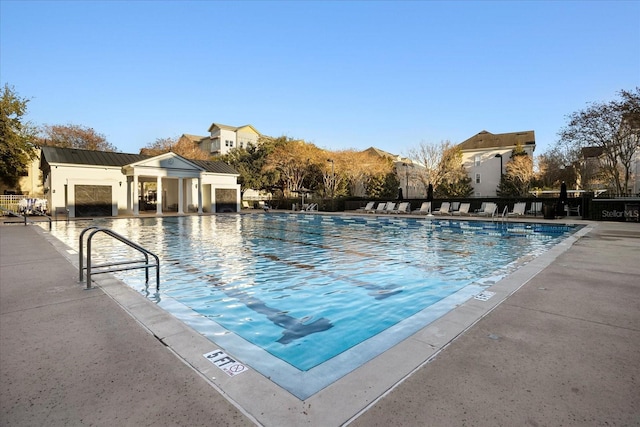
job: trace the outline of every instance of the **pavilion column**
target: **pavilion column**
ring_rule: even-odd
[[[135,173],[133,176],[132,187],[132,197],[133,215],[138,216],[139,214],[139,184],[138,177]]]
[[[157,184],[156,189],[157,187],[156,208],[156,214],[158,215],[162,215],[163,211],[162,212],[163,196],[162,181],[162,177],[158,176],[157,179]]]
[[[184,214],[184,208],[183,210],[184,203],[183,178],[179,176],[178,181],[178,214]]]
[[[200,177],[198,177],[197,189],[198,201],[198,214],[202,214],[203,212],[203,206],[202,187],[202,181]]]

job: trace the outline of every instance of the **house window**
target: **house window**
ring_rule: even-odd
[[[475,180],[476,184],[480,184],[481,182],[481,175],[480,173],[476,173],[475,176]]]
[[[479,155],[475,155],[474,160],[475,166],[480,166],[481,156]]]

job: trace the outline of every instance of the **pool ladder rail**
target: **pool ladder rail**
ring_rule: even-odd
[[[160,287],[160,263],[157,255],[110,229],[96,226],[91,226],[86,228],[80,233],[79,240],[79,281],[83,283],[84,277],[84,272],[86,269],[86,289],[91,289],[91,275],[98,274],[138,269],[145,269],[145,275],[147,285],[149,281],[149,269],[155,267],[156,271],[156,290],[159,291]],[[144,259],[122,261],[93,265],[91,257],[92,251],[92,237],[98,233],[103,233],[110,236],[136,250],[144,255]],[[85,269],[84,265],[83,247],[84,245],[84,235],[91,230],[87,238],[87,265]],[[154,261],[149,261],[150,255]]]

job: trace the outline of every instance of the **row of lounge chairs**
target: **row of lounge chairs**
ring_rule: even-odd
[[[498,215],[498,205],[494,202],[483,202],[480,208],[470,212],[471,204],[467,202],[450,202],[446,201],[441,204],[439,208],[432,210],[432,202],[423,202],[419,209],[410,210],[410,202],[402,202],[398,203],[394,202],[368,202],[364,208],[358,210],[367,213],[388,213],[401,214],[405,213],[431,215],[443,215],[462,216],[469,215],[493,217]],[[526,202],[519,202],[515,204],[510,212],[506,206],[502,213],[502,217],[516,217],[528,215],[537,215],[542,213],[542,202],[535,202],[531,203],[530,209],[526,210]]]
[[[402,202],[398,203],[394,202],[379,202],[376,206],[376,202],[368,202],[364,208],[360,209],[366,213],[388,213],[399,214],[410,213],[410,202]]]

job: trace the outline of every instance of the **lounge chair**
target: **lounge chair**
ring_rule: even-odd
[[[526,204],[525,202],[517,202],[519,203],[515,203],[513,208],[512,211],[506,213],[507,217],[514,216],[523,216],[525,212]]]
[[[480,208],[475,210],[474,213],[477,214],[484,211],[486,206],[487,202],[482,202],[481,206]]]
[[[458,210],[452,212],[452,215],[456,215],[460,216],[463,215],[469,215],[470,203],[461,203],[461,204]]]
[[[454,214],[455,212],[459,210],[460,206],[460,202],[451,202],[450,204],[450,208],[449,212],[450,214]]]
[[[434,210],[432,213],[435,215],[450,215],[449,209],[450,207],[450,202],[442,202],[442,203],[439,209]]]
[[[398,204],[398,206],[392,212],[392,213],[397,214],[402,214],[409,213],[410,207],[410,203],[408,202],[402,202]]]
[[[248,203],[248,201],[242,201],[242,208],[245,209],[253,209],[253,206]]]
[[[525,213],[528,215],[532,215],[537,216],[538,214],[542,214],[542,202],[532,202],[531,205],[530,209]]]
[[[498,208],[497,207],[496,203],[490,202],[486,202],[485,206],[483,211],[477,213],[478,216],[491,216],[493,217],[496,213]]]
[[[426,201],[428,202],[423,202],[420,208],[413,211],[410,213],[419,214],[431,214],[431,202]]]
[[[373,213],[383,213],[385,209],[387,203],[385,202],[379,202],[377,206],[372,212]]]
[[[396,203],[394,202],[387,202],[387,203],[383,211],[383,213],[393,213],[396,207]]]
[[[368,202],[366,206],[356,209],[358,211],[362,211],[366,213],[369,213],[374,211],[375,209],[375,202]]]
[[[567,214],[567,216],[571,216],[573,214],[577,214],[575,215],[580,216],[580,207],[579,205],[575,206],[571,206],[568,204],[565,205],[565,210]]]

